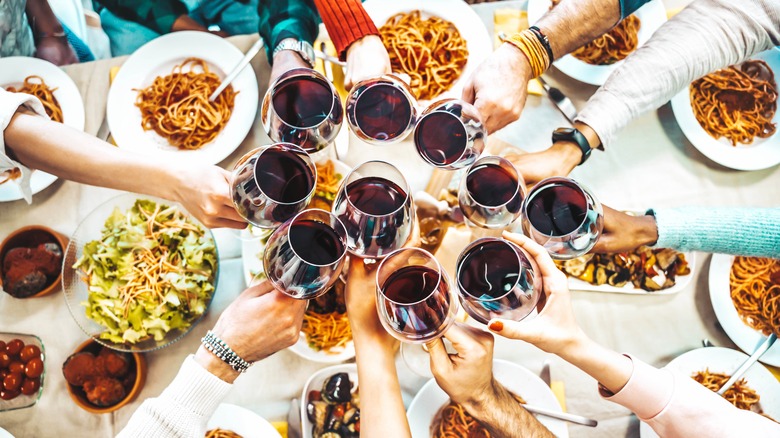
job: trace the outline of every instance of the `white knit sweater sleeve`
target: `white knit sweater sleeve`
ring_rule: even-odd
[[[696,0],[658,29],[648,42],[627,58],[622,66],[612,73],[605,84],[592,96],[577,118],[595,130],[605,147],[611,144],[616,133],[641,113],[659,107],[694,80],[720,68],[739,63],[752,55],[780,44],[780,0]]]
[[[207,423],[232,386],[207,371],[194,360],[194,356],[190,355],[185,360],[176,377],[159,397],[147,399],[135,412],[124,429],[116,436],[120,438],[143,437],[148,438],[168,438],[201,437],[205,435]]]

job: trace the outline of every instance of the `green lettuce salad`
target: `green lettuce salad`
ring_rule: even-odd
[[[217,261],[216,247],[210,233],[192,221],[177,207],[164,205],[148,200],[137,200],[132,208],[124,212],[117,208],[105,222],[101,239],[89,242],[84,247],[83,254],[73,267],[81,271],[89,289],[88,301],[82,302],[88,317],[107,329],[99,337],[117,343],[135,343],[153,337],[155,341],[161,341],[169,331],[188,328],[192,322],[205,312],[214,290]]]

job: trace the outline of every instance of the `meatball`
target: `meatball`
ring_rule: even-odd
[[[108,377],[96,377],[84,383],[83,388],[90,403],[102,407],[115,405],[125,397],[126,393],[125,389],[120,381],[116,379]]]
[[[63,366],[63,374],[67,382],[72,385],[80,386],[85,384],[85,382],[93,378],[96,374],[96,357],[91,353],[84,352],[80,353],[77,353],[69,357]]]
[[[98,359],[102,359],[102,366],[105,371],[105,375],[113,377],[123,377],[128,373],[130,364],[125,354],[115,352],[104,347],[99,354]]]

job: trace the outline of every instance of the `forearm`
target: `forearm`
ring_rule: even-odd
[[[361,437],[376,438],[399,437],[411,437],[396,370],[394,351],[386,348],[381,344],[368,339],[357,337],[355,341],[356,353],[356,359],[360,389]]]
[[[595,379],[603,386],[614,394],[620,391],[630,379],[633,369],[633,365],[628,357],[604,347],[590,339],[582,333],[569,347],[563,349],[557,353],[560,357],[583,371]]]
[[[49,35],[63,32],[63,28],[54,14],[47,0],[28,0],[26,6],[26,10],[27,17],[36,39],[42,35]]]
[[[360,0],[313,0],[331,39],[334,43],[340,58],[344,60],[346,56],[346,51],[351,44],[367,35],[373,35],[378,34],[378,30],[364,8]]]
[[[285,1],[261,0],[258,2],[259,34],[264,40],[268,61],[273,62],[273,50],[284,38],[292,38],[313,43],[317,36],[319,16],[315,7],[311,0],[291,0]]]
[[[492,389],[486,397],[476,398],[472,401],[464,403],[463,408],[490,431],[491,436],[499,438],[517,436],[518,431],[522,431],[522,436],[531,438],[542,437],[553,437],[552,433],[541,424],[533,415],[526,411],[510,392],[495,380],[492,381]],[[518,394],[521,398],[523,394]]]
[[[168,165],[160,165],[143,155],[124,152],[94,137],[61,124],[52,122],[42,117],[18,111],[4,132],[6,147],[17,160],[28,167],[48,172],[63,178],[85,184],[99,186],[171,199],[175,198],[173,191],[176,187],[175,172],[171,172]]]
[[[188,8],[184,3],[178,0],[99,0],[99,3],[116,15],[124,19],[140,24],[149,28],[156,32],[165,34],[173,30],[173,25],[175,21],[184,15],[188,14]]]
[[[738,9],[732,0],[697,0],[660,28],[649,41],[628,58],[624,63],[590,99],[577,118],[595,130],[604,145],[609,145],[617,132],[635,117],[646,111],[657,108],[694,80],[717,69],[741,62],[752,55],[780,44],[780,2],[773,0],[747,0],[739,4]]]
[[[602,35],[619,22],[621,17],[620,2],[616,0],[564,0],[542,17],[536,24],[549,39],[553,53],[556,59],[565,55]]]

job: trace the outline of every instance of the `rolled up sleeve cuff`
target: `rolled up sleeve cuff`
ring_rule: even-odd
[[[608,147],[614,141],[616,132],[628,123],[631,118],[631,111],[621,99],[611,93],[607,90],[602,89],[592,96],[585,107],[574,120],[586,124],[596,132],[601,142],[601,146],[604,148]]]
[[[631,410],[642,420],[648,420],[653,418],[663,411],[670,402],[674,391],[674,375],[666,369],[657,369],[627,354],[625,356],[632,360],[633,368],[632,374],[625,386],[618,392],[612,395],[601,386],[599,390],[601,396],[607,400],[617,403]]]

